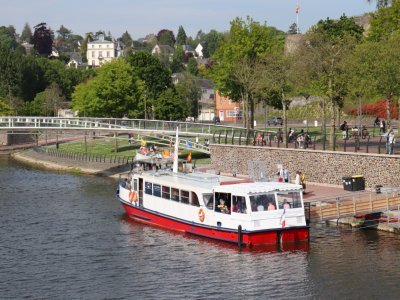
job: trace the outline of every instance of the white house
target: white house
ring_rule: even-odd
[[[197,55],[199,58],[203,58],[203,50],[204,48],[201,44],[200,42],[195,49],[195,51]]]
[[[109,62],[118,57],[118,54],[116,50],[116,46],[113,41],[109,41],[104,39],[104,35],[99,35],[98,39],[94,41],[88,42],[87,47],[87,57],[88,65],[94,67],[98,67],[102,65],[107,62]]]
[[[198,79],[197,81],[196,79],[196,84],[201,90],[201,97],[198,104],[199,105],[198,110],[198,121],[201,122],[208,121],[206,122],[212,121],[215,115],[215,93],[212,82],[210,80],[204,79]]]

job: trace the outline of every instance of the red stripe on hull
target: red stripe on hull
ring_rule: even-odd
[[[197,226],[197,224],[190,224],[162,216],[146,211],[137,207],[133,207],[122,202],[121,201],[122,206],[130,217],[141,222],[149,223],[169,229],[188,233],[200,236],[233,243],[238,243],[238,233],[235,229],[231,231],[227,230],[223,230],[211,227],[207,227]],[[279,242],[279,235],[283,242],[294,242],[308,240],[308,228],[295,228],[291,229],[287,228],[288,229],[271,230],[247,233],[243,231],[242,238],[242,242],[247,245],[275,244]]]

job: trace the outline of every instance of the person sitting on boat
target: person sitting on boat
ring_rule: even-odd
[[[257,207],[257,211],[264,211],[264,207],[260,202],[259,205]]]
[[[272,210],[276,210],[276,209],[275,205],[271,202],[269,202],[267,210],[269,211]]]
[[[229,212],[229,210],[225,203],[225,200],[224,199],[220,199],[219,201],[220,203],[217,207],[220,211],[220,212],[228,214]]]
[[[285,209],[289,209],[291,207],[289,201],[288,203],[287,199],[284,199],[283,204],[283,208]]]

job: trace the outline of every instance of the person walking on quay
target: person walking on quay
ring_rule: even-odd
[[[306,190],[306,179],[305,175],[301,172],[300,173],[300,182],[303,188],[303,193],[307,193],[305,192]]]
[[[301,172],[299,171],[296,172],[295,180],[295,184],[297,185],[301,185]]]
[[[388,132],[387,139],[387,154],[393,155],[394,153],[395,135],[393,130],[394,129],[390,127]]]
[[[289,182],[289,173],[288,169],[284,166],[283,165],[279,172],[279,177],[283,179],[284,182]]]
[[[347,139],[348,137],[348,128],[347,121],[343,121],[343,122],[340,127],[341,132],[342,130],[342,135],[343,139]]]
[[[384,134],[386,131],[386,124],[384,119],[383,118],[380,122],[380,133]]]

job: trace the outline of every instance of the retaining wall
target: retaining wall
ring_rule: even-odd
[[[307,181],[311,182],[338,185],[342,185],[342,177],[354,175],[363,175],[366,181],[366,186],[370,188],[379,185],[396,187],[400,187],[400,156],[379,154],[352,153],[348,152],[294,149],[229,145],[219,145],[214,144],[210,145],[212,166],[217,171],[227,173],[248,174],[248,161],[260,161],[266,165],[268,175],[271,176],[278,172],[277,165],[281,164],[285,165],[288,169],[293,181],[297,170],[302,172],[306,175]]]

